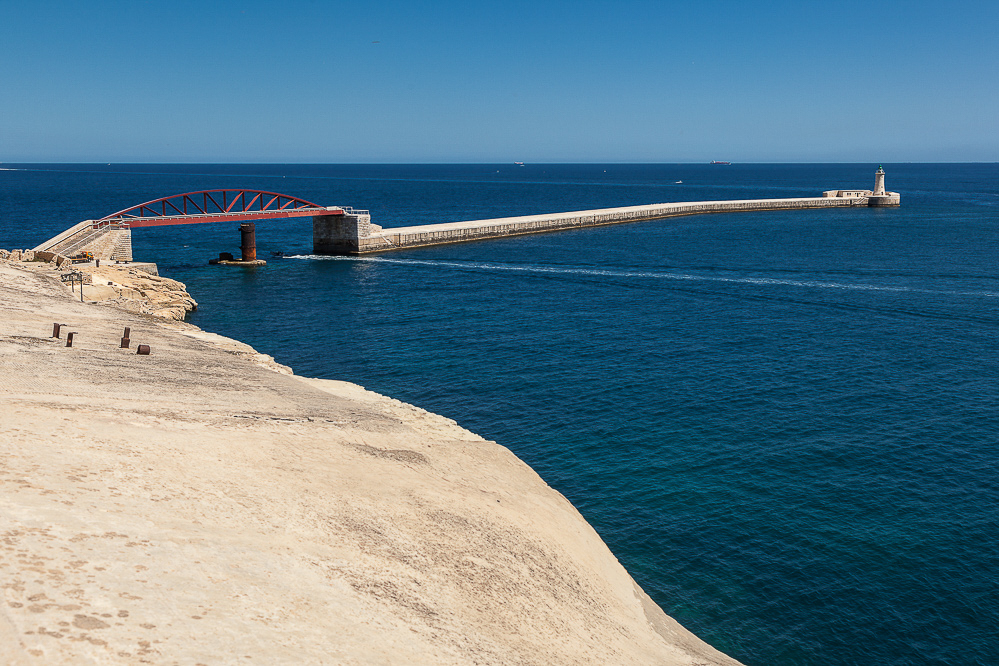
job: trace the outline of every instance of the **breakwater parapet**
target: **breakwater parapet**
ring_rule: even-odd
[[[356,220],[350,216],[339,218],[334,223],[342,230],[340,234],[314,233],[314,250],[318,254],[363,254],[409,248],[572,229],[660,219],[672,217],[701,214],[758,211],[767,211],[860,206],[868,205],[865,197],[849,198],[839,197],[803,198],[692,202],[670,203],[459,222],[384,229],[370,223],[370,219],[356,221],[356,233],[351,226]],[[314,218],[314,232],[316,225],[327,225],[329,218]]]
[[[884,190],[884,170],[878,169],[874,190],[828,190],[819,197],[659,203],[646,205],[424,225],[385,229],[371,222],[370,214],[365,213],[337,217],[319,216],[313,218],[314,252],[318,254],[356,255],[410,248],[624,223],[644,221],[699,214],[793,210],[824,208],[899,206],[900,194]]]

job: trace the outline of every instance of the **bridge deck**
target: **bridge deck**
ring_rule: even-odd
[[[233,221],[244,222],[259,220],[300,217],[311,217],[325,215],[340,216],[344,215],[344,209],[333,207],[331,208],[301,208],[285,210],[272,210],[184,215],[145,217],[134,217],[122,218],[131,228],[155,226],[179,225]]]

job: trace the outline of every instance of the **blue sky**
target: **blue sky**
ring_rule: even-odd
[[[318,0],[223,2],[173,0],[61,2],[0,0],[0,161],[191,162],[702,162],[717,159],[745,162],[874,161],[999,161],[999,2],[818,2],[642,1],[325,2]]]

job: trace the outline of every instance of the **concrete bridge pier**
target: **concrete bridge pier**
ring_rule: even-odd
[[[381,232],[381,226],[371,224],[369,211],[361,211],[349,209],[345,209],[341,212],[313,216],[313,250],[314,254],[331,255],[347,255],[358,254],[365,243],[363,239],[370,237],[372,233]]]

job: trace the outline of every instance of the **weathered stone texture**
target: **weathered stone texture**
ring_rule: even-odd
[[[296,377],[247,345],[177,323],[76,302],[47,266],[0,264],[0,511],[0,664],[382,664],[559,666],[637,664],[732,666],[736,663],[687,632],[650,601],[572,505],[508,450],[459,427],[453,421],[343,382]],[[56,320],[79,334],[71,349],[49,335]],[[123,326],[130,326],[132,349],[118,348]],[[137,344],[150,345],[151,355],[136,355]]]

